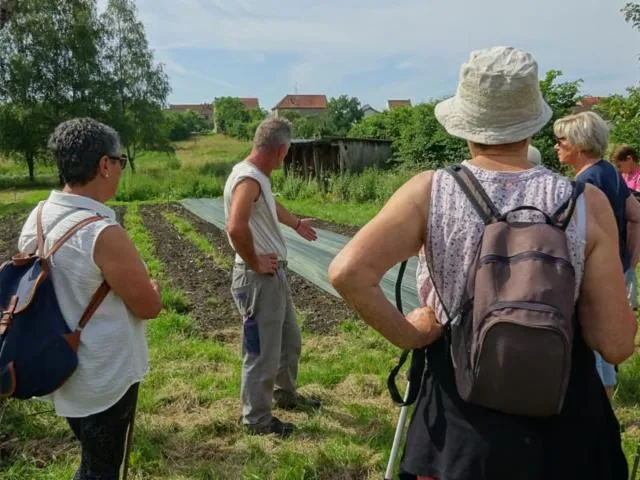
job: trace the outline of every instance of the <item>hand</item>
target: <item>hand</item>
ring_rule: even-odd
[[[265,255],[259,255],[257,258],[257,265],[250,266],[257,274],[266,274],[271,275],[275,274],[278,266],[278,262],[277,255],[273,254],[267,254]]]
[[[410,312],[406,317],[407,321],[416,329],[415,348],[421,348],[431,344],[440,338],[443,332],[443,326],[439,323],[437,321],[434,311],[429,307],[421,307]]]
[[[306,219],[300,219],[299,223],[295,229],[295,231],[307,241],[315,241],[317,238],[317,234],[315,230],[312,225],[313,219],[308,218]]]
[[[151,282],[152,286],[155,291],[159,293],[161,292],[161,288],[159,282],[156,280],[152,279]]]

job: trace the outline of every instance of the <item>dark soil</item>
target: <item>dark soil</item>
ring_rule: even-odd
[[[339,323],[354,314],[344,301],[325,292],[293,271],[288,271],[288,277],[294,303],[304,317],[304,330],[314,333],[331,333]],[[178,205],[171,205],[167,208],[190,221],[194,227],[217,248],[231,258],[235,255],[224,233],[214,225],[205,221]],[[231,296],[226,283],[227,296]],[[229,281],[227,276],[224,281]]]
[[[199,332],[208,337],[218,338],[222,330],[226,327],[239,325],[239,316],[230,292],[230,272],[215,265],[211,259],[205,257],[189,240],[184,238],[167,222],[162,213],[167,209],[156,205],[141,208],[141,213],[144,225],[152,235],[157,258],[163,263],[165,272],[174,286],[188,297],[189,315],[194,321]]]
[[[24,215],[9,215],[0,219],[0,265],[9,259],[14,255],[18,253],[18,241],[23,224],[25,220]]]

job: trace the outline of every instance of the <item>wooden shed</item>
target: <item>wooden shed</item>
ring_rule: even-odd
[[[333,173],[359,172],[369,167],[381,167],[392,157],[391,140],[384,140],[367,138],[333,137],[323,137],[325,138],[307,140],[297,139],[293,140],[283,166],[285,175],[291,174],[309,180],[314,179],[321,180]]]

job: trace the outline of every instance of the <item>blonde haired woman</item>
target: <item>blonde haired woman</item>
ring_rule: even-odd
[[[576,181],[593,185],[606,195],[616,221],[616,227],[609,232],[614,236],[618,244],[618,255],[620,259],[620,267],[624,273],[629,302],[635,307],[636,301],[634,273],[640,251],[640,205],[630,191],[622,176],[611,163],[602,159],[607,149],[609,128],[605,121],[594,112],[582,112],[577,114],[564,117],[554,122],[554,133],[557,137],[556,150],[560,163],[571,166],[576,172]],[[596,359],[598,371],[610,399],[613,395],[616,383],[616,374],[614,366],[606,362],[596,351]]]

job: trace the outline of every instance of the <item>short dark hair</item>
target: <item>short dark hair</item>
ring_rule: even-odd
[[[628,145],[621,145],[615,149],[612,155],[612,161],[617,162],[626,160],[626,158],[630,156],[634,162],[638,163],[638,158],[636,152],[634,148]]]
[[[99,161],[104,156],[120,157],[120,150],[121,146],[119,137],[116,131],[112,128],[91,118],[74,118],[58,125],[49,139],[48,146],[54,157],[61,176],[65,183],[72,185],[85,185],[96,177]]]

